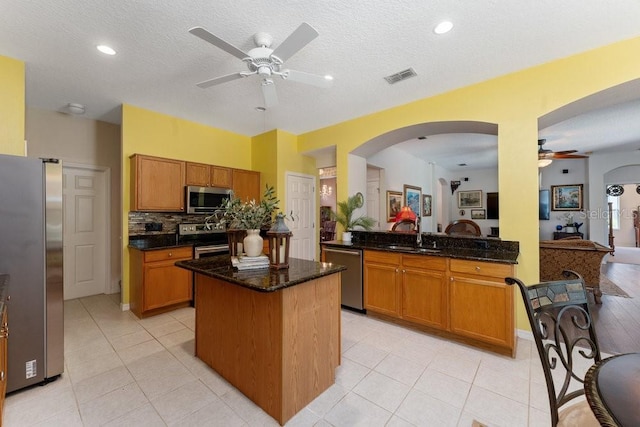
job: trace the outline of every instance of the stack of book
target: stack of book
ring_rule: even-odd
[[[244,270],[265,268],[269,268],[269,258],[265,255],[261,255],[256,257],[241,256],[239,257],[235,256],[231,257],[232,265],[235,268],[239,270]]]

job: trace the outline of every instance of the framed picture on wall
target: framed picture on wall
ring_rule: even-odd
[[[409,206],[413,212],[417,215],[421,215],[421,201],[422,195],[421,188],[419,187],[404,184],[404,206]]]
[[[458,191],[458,208],[482,208],[482,190],[474,190],[472,191]]]
[[[422,216],[431,216],[432,214],[432,196],[430,195],[423,195],[422,212]]]
[[[570,185],[551,185],[551,194],[552,206],[551,210],[558,211],[577,211],[582,210],[583,202],[583,184],[574,184]]]
[[[403,193],[398,191],[387,191],[387,198],[386,202],[387,210],[387,222],[394,222],[396,217],[397,213],[399,213],[402,206]]]
[[[471,219],[486,219],[486,213],[485,209],[471,209],[470,211]]]

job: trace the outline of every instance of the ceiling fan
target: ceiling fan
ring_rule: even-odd
[[[201,27],[190,28],[190,33],[240,59],[246,63],[248,70],[225,75],[204,81],[196,85],[201,88],[206,88],[245,77],[256,75],[261,78],[261,86],[264,99],[265,107],[272,107],[278,104],[277,95],[273,77],[278,76],[283,79],[324,88],[332,86],[332,77],[324,76],[283,68],[284,62],[295,54],[318,36],[318,32],[307,23],[303,23],[274,49],[270,48],[273,40],[270,34],[262,32],[257,33],[253,36],[256,47],[247,52],[243,51]]]
[[[543,167],[548,165],[555,159],[571,159],[586,158],[589,156],[572,153],[577,153],[577,150],[569,150],[559,151],[555,152],[544,148],[543,147],[547,139],[538,139],[538,163],[539,167]]]

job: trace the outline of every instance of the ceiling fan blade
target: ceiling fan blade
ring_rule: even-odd
[[[272,107],[278,104],[278,100],[275,85],[272,79],[264,79],[261,84],[265,105],[266,109]]]
[[[575,153],[578,151],[576,150],[566,150],[562,151],[557,151],[553,153],[561,155],[566,154],[570,154]]]
[[[570,154],[554,153],[554,154],[553,158],[558,159],[573,159],[584,158],[588,158],[588,155]]]
[[[205,29],[201,27],[194,27],[189,30],[190,33],[215,46],[240,59],[243,60],[249,56],[249,55],[238,48],[211,33]]]
[[[239,72],[223,76],[197,83],[197,86],[204,89],[205,88],[231,81],[245,77],[246,76]]]
[[[276,56],[280,61],[284,62],[300,50],[318,36],[319,34],[315,29],[308,24],[304,22],[292,33],[273,51],[271,56]]]
[[[283,70],[282,75],[283,79],[292,81],[324,88],[328,88],[332,86],[333,82],[333,79],[318,75],[294,70]]]

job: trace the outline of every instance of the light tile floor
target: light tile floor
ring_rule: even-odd
[[[194,309],[186,308],[141,320],[131,313],[120,311],[118,294],[96,296],[65,302],[65,373],[53,383],[13,393],[7,397],[4,416],[4,426],[278,426],[277,422],[194,356]],[[491,426],[550,426],[550,420],[544,380],[539,360],[531,341],[519,339],[516,358],[504,357],[342,310],[342,363],[336,373],[336,383],[290,420],[286,426],[469,426],[474,419]]]

